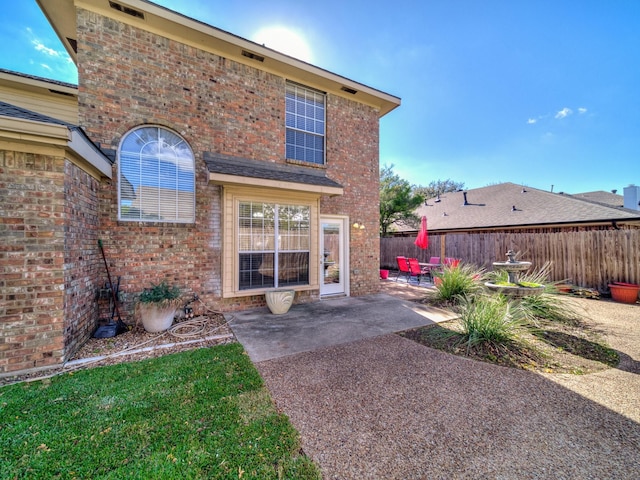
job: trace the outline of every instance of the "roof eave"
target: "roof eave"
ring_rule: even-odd
[[[101,175],[111,179],[113,174],[111,161],[105,155],[99,151],[93,142],[89,139],[80,127],[70,128],[70,140],[68,144],[69,148],[77,155],[84,160]]]
[[[75,7],[81,7],[128,24],[233,60],[262,70],[267,71],[321,90],[371,106],[378,111],[380,118],[399,106],[401,102],[400,98],[365,85],[284,54],[163,7],[144,0],[119,0],[115,3],[143,13],[144,19],[127,14],[110,7],[108,0],[50,0],[37,0],[37,2],[73,60],[77,65],[77,55],[70,40],[74,41],[76,37],[76,24]],[[248,56],[242,52],[254,54],[254,57]]]
[[[71,127],[64,125],[47,123],[12,117],[0,116],[0,138],[10,141],[50,146],[67,149],[72,160],[97,178],[102,177],[112,178],[112,163],[105,155],[101,153],[93,143],[79,127]]]
[[[211,172],[208,177],[212,183],[220,185],[234,185],[256,187],[263,187],[275,189],[294,191],[300,191],[308,193],[313,193],[321,195],[334,196],[340,196],[344,194],[344,189],[340,187],[334,187],[323,185],[315,185],[311,184],[287,181],[259,178],[217,173]]]

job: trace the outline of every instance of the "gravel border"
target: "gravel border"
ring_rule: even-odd
[[[466,359],[428,348],[396,335],[389,335],[259,363],[258,367],[278,407],[287,414],[301,435],[303,450],[320,466],[325,479],[402,479],[421,478],[440,479],[471,478],[512,479],[556,478],[571,479],[598,478],[637,478],[640,467],[640,375],[640,309],[636,306],[603,301],[576,299],[577,304],[603,331],[609,344],[621,352],[622,361],[619,368],[583,376],[542,374],[506,368]]]

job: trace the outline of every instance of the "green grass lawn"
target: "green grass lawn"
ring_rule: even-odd
[[[276,411],[258,373],[239,343],[210,347],[149,360],[87,370],[42,381],[0,387],[0,479],[54,479],[137,478],[141,479],[256,478],[320,479],[318,468],[300,452],[299,437],[286,416]]]

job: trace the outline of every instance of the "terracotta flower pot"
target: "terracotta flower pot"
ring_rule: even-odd
[[[557,285],[556,286],[556,290],[560,293],[571,293],[573,289],[574,288],[570,285],[566,284],[559,284]]]
[[[618,302],[632,304],[636,303],[640,289],[640,285],[630,284],[623,284],[615,283],[608,285],[610,289],[612,298],[613,300]]]

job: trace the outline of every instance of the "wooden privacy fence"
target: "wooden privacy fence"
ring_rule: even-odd
[[[617,230],[566,231],[554,232],[500,232],[429,234],[429,247],[424,251],[414,245],[415,237],[392,237],[380,239],[380,254],[381,268],[397,269],[396,256],[401,255],[415,257],[426,263],[432,256],[461,258],[463,262],[493,270],[492,263],[496,261],[507,261],[505,254],[510,248],[518,254],[518,260],[532,261],[532,269],[540,269],[547,261],[551,262],[550,281],[567,280],[575,285],[596,289],[602,292],[608,291],[608,282],[619,281],[640,284],[640,229],[623,229]]]

